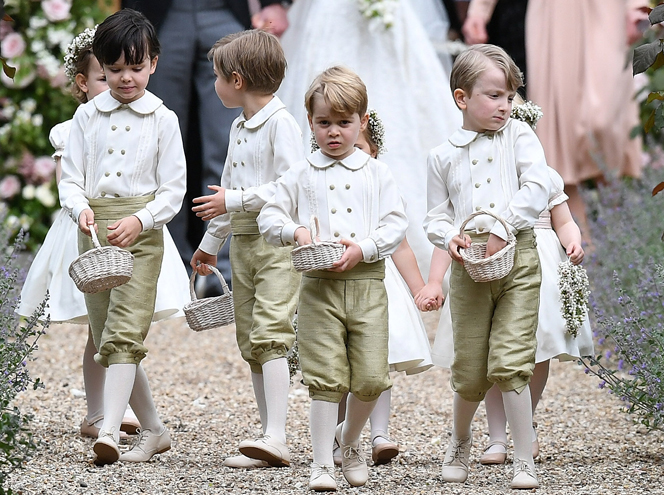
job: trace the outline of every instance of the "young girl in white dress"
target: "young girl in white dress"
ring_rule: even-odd
[[[391,371],[402,371],[409,375],[425,371],[433,366],[430,353],[430,345],[423,321],[415,304],[413,298],[425,285],[417,265],[415,256],[407,240],[405,238],[392,256],[385,259],[385,277],[384,282],[388,299],[388,326],[389,334],[388,360]],[[370,416],[372,451],[372,458],[375,464],[387,463],[399,453],[399,445],[388,436],[388,427],[391,410],[391,388],[381,394]],[[355,146],[376,159],[384,149],[384,131],[382,123],[374,109],[369,111],[369,120],[366,129],[360,133]],[[334,449],[334,463],[341,466],[341,450],[335,440]],[[340,402],[338,424],[345,420],[345,398]],[[312,139],[312,149],[316,149],[315,141]]]
[[[88,324],[88,317],[83,294],[76,287],[68,274],[68,267],[78,255],[77,243],[78,227],[62,208],[56,215],[53,223],[31,265],[21,292],[21,301],[16,313],[26,317],[33,314],[48,292],[49,298],[46,314],[53,323],[67,323]],[[92,45],[95,29],[87,29],[73,40],[66,51],[65,70],[71,81],[73,95],[82,104],[109,88],[103,70],[92,52]],[[172,238],[164,226],[164,258],[159,278],[153,322],[172,316],[183,316],[182,307],[190,300],[187,274]],[[106,369],[94,361],[96,350],[88,326],[88,338],[83,357],[83,374],[87,407],[87,413],[80,426],[81,435],[96,439],[103,420],[103,392]],[[61,159],[67,142],[72,121],[68,120],[53,127],[50,132],[49,139],[55,150],[53,157],[56,163],[56,181],[60,181]],[[121,430],[133,435],[141,425],[129,407],[122,421]]]
[[[278,94],[303,130],[304,143],[309,143],[310,133],[302,97],[317,74],[333,65],[344,65],[355,71],[365,82],[370,99],[370,107],[377,111],[384,123],[386,132],[390,137],[390,145],[381,158],[391,169],[406,202],[409,225],[407,236],[422,273],[427,274],[432,248],[421,227],[426,211],[426,158],[429,151],[449,136],[460,126],[461,116],[453,101],[448,84],[449,75],[445,72],[426,32],[413,10],[409,0],[389,2],[389,11],[382,17],[370,19],[361,14],[358,0],[295,0],[288,13],[290,27],[280,38],[288,61],[288,71]]]
[[[568,206],[562,177],[553,169],[549,167],[551,186],[547,209],[542,212],[534,227],[537,238],[537,250],[539,254],[542,276],[537,334],[536,364],[530,383],[533,416],[548,380],[550,360],[555,357],[561,361],[568,361],[594,354],[594,348],[588,315],[575,338],[567,332],[560,299],[558,265],[569,258],[573,264],[580,264],[584,257],[581,234],[578,225],[574,222]],[[506,418],[500,391],[495,385],[486,395],[485,400],[490,441],[480,459],[481,464],[504,464],[507,454]],[[432,358],[435,365],[449,369],[454,356],[451,316],[448,303],[444,304],[432,352]],[[440,274],[447,272],[442,287],[443,294],[455,288],[449,286],[449,257],[435,259],[438,253],[434,253],[430,280],[421,295],[434,298],[440,293]],[[533,423],[533,457],[539,456],[539,445],[536,433],[536,423]],[[425,304],[419,304],[420,309],[427,310]],[[528,122],[534,126],[537,120]]]

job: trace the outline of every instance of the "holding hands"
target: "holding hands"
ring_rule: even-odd
[[[444,301],[444,297],[441,283],[428,282],[414,297],[415,303],[419,310],[425,312],[439,310]]]
[[[209,185],[208,188],[209,189],[217,192],[212,195],[203,196],[193,199],[193,203],[200,204],[192,208],[198,218],[199,217],[204,221],[210,220],[220,215],[227,213],[225,202],[225,188],[214,185]]]

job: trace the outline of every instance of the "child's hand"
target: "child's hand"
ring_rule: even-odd
[[[307,245],[312,243],[311,233],[304,227],[300,227],[296,229],[294,235],[294,239],[298,246],[302,246]]]
[[[341,239],[339,242],[347,247],[340,260],[334,263],[332,268],[328,271],[339,272],[343,272],[351,269],[357,265],[363,258],[363,253],[358,244],[346,239]]]
[[[572,242],[567,246],[566,253],[570,258],[570,261],[575,265],[579,264],[583,261],[584,257],[584,250],[578,242]]]
[[[98,228],[94,221],[94,214],[93,210],[89,209],[84,209],[79,216],[78,223],[79,228],[85,235],[91,236],[90,232],[90,228],[92,225],[96,232],[98,232]]]
[[[132,245],[143,230],[142,224],[138,217],[131,215],[120,220],[107,227],[111,231],[107,236],[107,240],[111,245],[124,248]]]
[[[435,283],[427,283],[414,297],[415,303],[420,311],[427,311],[436,310],[440,308],[444,300],[442,285]]]
[[[210,220],[220,215],[227,213],[225,202],[225,189],[222,187],[209,184],[208,189],[218,192],[212,195],[198,197],[193,199],[193,203],[201,203],[200,205],[192,208],[192,211],[196,212],[196,216],[200,217],[204,221]]]
[[[191,260],[190,265],[194,271],[201,275],[208,275],[212,273],[208,266],[209,265],[216,267],[217,261],[217,255],[211,255],[199,249],[197,249],[193,256]]]
[[[463,238],[459,235],[455,236],[448,244],[448,253],[453,260],[463,263],[463,259],[461,257],[459,253],[459,248],[469,248],[471,245],[471,240],[469,236],[464,234]]]
[[[486,253],[484,258],[488,258],[502,249],[507,246],[507,242],[505,240],[494,234],[490,234],[488,239]]]

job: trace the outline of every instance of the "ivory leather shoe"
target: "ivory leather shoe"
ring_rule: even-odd
[[[246,440],[240,443],[239,449],[242,454],[248,457],[255,459],[262,460],[274,467],[285,467],[290,465],[290,457],[288,449],[286,445],[268,435],[264,435],[256,440]]]
[[[124,462],[145,462],[151,459],[155,454],[159,454],[170,450],[171,446],[171,439],[168,430],[164,427],[162,432],[157,434],[148,429],[140,429],[138,432],[138,438],[135,444],[128,452],[124,453],[120,456],[120,460]]]
[[[357,447],[349,444],[343,444],[341,440],[343,422],[336,427],[335,438],[341,449],[342,455],[342,472],[350,485],[355,486],[364,486],[368,480],[368,470],[366,460],[361,448],[358,443]]]

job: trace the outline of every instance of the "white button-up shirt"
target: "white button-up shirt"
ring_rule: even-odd
[[[269,243],[277,245],[293,245],[295,231],[300,227],[310,228],[312,216],[317,216],[320,224],[319,239],[336,241],[347,239],[360,245],[365,262],[374,262],[392,254],[405,236],[408,223],[403,202],[396,183],[388,166],[359,150],[340,161],[326,156],[319,150],[293,167],[278,183],[274,198],[265,205],[258,218],[259,229]]]
[[[543,149],[537,137],[528,124],[514,119],[509,119],[506,125],[494,133],[479,133],[462,129],[457,130],[446,142],[430,151],[428,162],[427,198],[429,211],[423,224],[431,243],[446,250],[451,239],[459,234],[462,223],[474,212],[484,210],[493,212],[507,222],[510,231],[514,234],[518,231],[533,226],[541,211],[546,208],[550,185],[548,170]],[[504,239],[508,237],[502,225],[491,216],[483,215],[469,221],[464,229],[492,233]]]
[[[140,219],[144,230],[160,228],[174,217],[181,207],[186,189],[186,163],[177,116],[163,105],[161,100],[148,91],[140,98],[128,104],[123,104],[111,96],[109,89],[77,109],[73,119],[69,140],[62,157],[62,178],[58,188],[62,207],[70,211],[73,219],[77,222],[81,212],[89,207],[88,198],[116,198],[154,195],[155,199],[133,214]]]
[[[229,148],[221,179],[221,186],[226,189],[225,196],[226,208],[228,212],[239,212],[243,211],[258,212],[274,194],[277,180],[294,164],[302,160],[304,156],[301,131],[295,120],[278,97],[274,96],[272,100],[248,120],[241,114],[231,126]],[[199,248],[209,254],[217,254],[230,233],[230,215],[226,213],[211,220]]]

